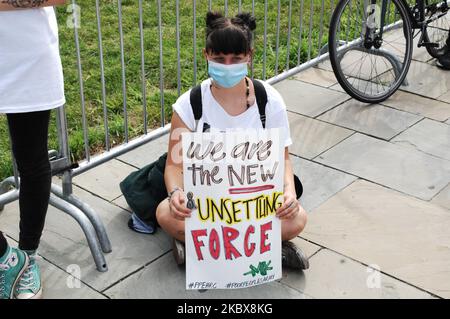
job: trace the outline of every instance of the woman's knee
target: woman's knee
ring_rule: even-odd
[[[298,219],[296,223],[297,228],[299,233],[303,231],[307,223],[307,213],[300,205],[300,210],[298,215]]]
[[[164,200],[158,204],[156,211],[156,218],[158,222],[158,224],[162,226],[166,224],[169,216],[170,210],[170,208],[167,201],[165,200]]]
[[[283,221],[282,226],[282,234],[283,240],[289,240],[294,238],[298,236],[304,229],[306,225],[307,221],[307,215],[305,210],[301,207],[300,208],[300,212],[293,218],[292,219]]]

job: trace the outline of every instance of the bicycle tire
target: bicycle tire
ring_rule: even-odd
[[[337,36],[337,31],[343,11],[350,0],[340,0],[336,7],[331,19],[329,33],[329,56],[333,71],[341,87],[352,97],[364,103],[379,103],[385,100],[395,93],[403,82],[407,74],[412,58],[412,28],[407,9],[401,0],[391,0],[391,2],[395,4],[403,21],[407,26],[403,28],[406,41],[406,46],[405,59],[400,75],[396,80],[394,85],[389,90],[383,94],[371,95],[365,94],[354,88],[346,78],[343,72],[338,59]]]
[[[426,49],[430,56],[437,59],[443,55],[447,53],[447,51],[445,47],[444,46],[445,42],[443,43],[439,43],[440,45],[441,46],[437,47],[426,46]],[[423,36],[424,41],[428,43],[429,42],[431,42],[435,39],[430,39],[429,33],[428,30],[429,26],[427,26],[424,31]],[[445,15],[434,21],[440,21],[443,19],[445,19],[446,15]],[[447,27],[450,28],[450,21],[448,24],[447,22]],[[450,11],[450,9],[447,13],[447,15]]]

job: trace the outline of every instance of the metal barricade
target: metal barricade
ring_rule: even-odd
[[[102,30],[101,2],[96,0],[94,7],[96,19],[97,38],[100,73],[102,118],[97,121],[102,122],[105,133],[103,150],[92,155],[89,141],[87,111],[85,94],[84,77],[79,30],[80,26],[76,12],[83,12],[83,7],[72,0],[71,8],[75,45],[83,134],[84,158],[72,164],[65,107],[58,108],[56,117],[59,143],[59,150],[50,152],[53,173],[62,177],[62,187],[52,184],[51,191],[50,204],[73,217],[81,227],[85,235],[98,270],[107,271],[107,265],[103,253],[111,252],[112,248],[104,225],[94,210],[87,204],[73,195],[72,182],[73,178],[168,133],[170,129],[170,123],[165,125],[165,67],[164,63],[165,49],[163,38],[165,26],[162,21],[162,3],[166,6],[170,3],[175,11],[175,23],[176,63],[176,89],[178,97],[186,88],[182,88],[182,64],[180,35],[183,29],[181,11],[181,7],[189,3],[192,15],[192,56],[190,57],[192,73],[192,85],[196,85],[200,78],[199,73],[205,74],[205,69],[200,66],[197,60],[199,52],[198,45],[205,42],[198,39],[199,34],[198,17],[205,18],[206,11],[210,9],[221,11],[226,15],[244,10],[255,14],[259,26],[255,33],[255,47],[257,51],[251,65],[251,75],[274,84],[327,59],[328,53],[323,50],[327,28],[336,0],[316,0],[214,1],[202,2],[194,0],[187,2],[154,0],[158,24],[157,28],[159,59],[159,88],[160,126],[155,128],[148,126],[148,100],[145,52],[145,17],[143,8],[146,3],[142,0],[128,1],[126,4],[135,3],[139,18],[136,27],[139,28],[140,73],[141,83],[143,134],[137,137],[130,138],[129,134],[126,61],[125,42],[123,26],[123,0],[117,0],[117,14],[120,55],[123,122],[123,142],[111,148],[106,84],[104,50]],[[18,199],[20,179],[14,167],[14,176],[6,179],[0,184],[0,212],[4,205]],[[273,9],[277,12],[275,26],[269,23],[269,14]],[[269,69],[269,58],[276,61],[273,69]],[[313,33],[318,33],[318,40],[314,41]],[[295,41],[297,48],[296,53],[292,48]],[[283,45],[283,55],[279,47]],[[259,71],[254,67],[257,63],[259,67]],[[282,13],[287,13],[287,22],[285,17]],[[275,37],[274,44],[270,38]]]

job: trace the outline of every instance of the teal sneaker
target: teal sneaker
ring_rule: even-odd
[[[42,298],[42,288],[40,270],[39,266],[36,261],[36,252],[26,252],[30,260],[28,267],[20,279],[16,287],[14,294],[16,299],[38,299]]]
[[[18,249],[14,248],[8,246],[7,250],[4,256],[0,257],[0,299],[12,299],[14,295],[14,291],[22,275],[28,267],[29,263],[29,259],[28,255],[24,252]]]

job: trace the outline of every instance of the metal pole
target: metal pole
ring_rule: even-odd
[[[314,5],[313,0],[311,0],[310,13],[309,29],[308,44],[308,62],[311,58],[312,38],[313,21],[314,9]]]
[[[302,34],[303,30],[302,31],[303,23],[303,16],[304,4],[304,0],[301,0],[300,12],[299,19],[299,37],[298,41],[299,45],[298,52],[297,65],[300,65],[301,63],[301,51],[303,38]]]
[[[318,55],[320,55],[321,47],[322,47],[322,43],[324,19],[324,7],[325,5],[324,0],[322,0],[322,3],[320,17],[320,27],[318,43]]]
[[[277,5],[277,18],[276,37],[276,48],[275,52],[276,56],[275,67],[275,75],[279,74],[278,73],[279,52],[279,46],[280,28],[280,23],[281,5],[280,0],[278,0]]]
[[[98,33],[98,43],[100,62],[101,77],[102,95],[102,103],[104,120],[105,136],[105,144],[107,152],[110,148],[109,132],[108,117],[108,112],[106,104],[106,89],[105,80],[104,61],[101,26],[101,20],[100,11],[99,0],[96,0],[97,27]]]
[[[193,79],[193,85],[194,87],[197,83],[197,53],[196,55],[197,49],[196,47],[197,45],[196,21],[196,0],[193,0],[193,66],[194,70]]]
[[[181,68],[180,47],[180,27],[179,6],[179,0],[176,0],[176,36],[177,56],[177,93],[179,97],[181,94]],[[211,0],[210,3],[211,5]]]
[[[65,212],[74,218],[80,226],[85,235],[86,238],[97,268],[101,272],[106,272],[108,269],[106,261],[97,241],[96,233],[94,228],[87,217],[76,207],[66,202],[55,195],[51,194],[50,196],[49,203],[53,206]]]
[[[83,213],[89,220],[93,226],[100,243],[103,253],[110,253],[112,250],[111,244],[106,231],[104,225],[96,212],[87,204],[83,202],[73,195],[65,196],[62,190],[59,186],[52,184],[51,188],[51,192],[58,197],[73,205],[83,212]]]
[[[161,0],[158,0],[158,18],[159,40],[159,49],[160,75],[160,98],[161,120],[161,127],[164,127],[165,123],[164,98],[164,83],[163,54],[163,46],[162,25],[162,19],[161,14],[162,16],[161,7]]]
[[[80,46],[79,42],[77,14],[73,14],[75,24],[74,31],[76,49],[77,61],[78,73],[80,89],[80,93],[82,112],[82,124],[83,128],[84,146],[86,158],[89,162],[90,158],[90,153],[88,135],[88,130],[86,117],[85,98],[84,94],[83,75],[81,61]],[[75,0],[73,0],[73,7],[77,6]]]
[[[143,18],[143,9],[142,0],[139,0],[139,23],[140,37],[141,59],[141,65],[142,87],[143,109],[143,115],[144,119],[143,120],[144,134],[147,134],[148,130],[148,126],[147,105],[146,86],[147,84],[145,72],[145,58],[144,41]]]
[[[129,142],[128,131],[128,125],[127,104],[127,100],[126,77],[126,68],[124,58],[124,42],[122,22],[122,0],[118,0],[118,7],[119,23],[120,45],[121,56],[122,78],[122,91],[123,95],[124,127],[124,136],[125,142]]]
[[[251,71],[251,77],[254,78],[254,59],[255,53],[254,48],[254,44],[253,44],[252,49],[253,47],[253,53],[251,61],[251,67],[250,65]],[[255,0],[252,0],[252,16],[256,15],[255,14]],[[256,37],[256,30],[254,30],[253,33],[253,43],[254,43]]]
[[[291,27],[292,9],[292,0],[289,0],[289,4],[288,21],[288,30],[287,47],[287,51],[286,66],[285,70],[288,70],[290,66],[290,51],[291,33]]]
[[[264,39],[263,66],[263,70],[262,79],[265,80],[266,78],[266,73],[267,53],[267,21],[268,5],[267,0],[265,0],[264,5]]]

